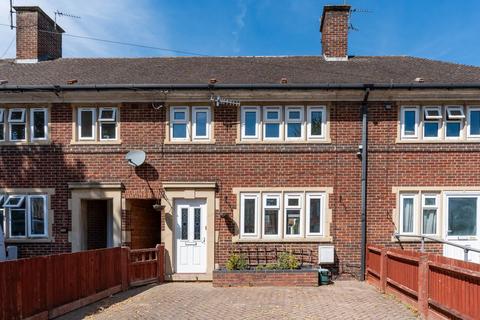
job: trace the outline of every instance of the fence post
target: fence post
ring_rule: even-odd
[[[419,258],[419,267],[418,282],[419,280],[418,287],[418,309],[420,313],[424,318],[428,318],[428,275],[429,271],[428,258],[428,254],[422,254]]]
[[[130,265],[130,248],[128,247],[122,247],[121,250],[121,263],[122,283],[122,291],[125,291],[129,289],[130,283],[129,273]]]
[[[380,258],[380,288],[382,293],[386,293],[387,275],[387,259],[388,259],[387,255],[387,251],[386,247],[381,249]]]
[[[163,283],[164,281],[164,245],[163,243],[161,244],[157,244],[156,246],[157,268],[157,279],[158,283]]]

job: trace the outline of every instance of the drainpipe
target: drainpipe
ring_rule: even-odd
[[[361,264],[360,273],[359,277],[361,281],[365,281],[366,257],[366,231],[367,197],[367,165],[368,151],[367,153],[368,145],[368,105],[367,103],[370,91],[370,86],[365,84],[365,89],[364,96],[361,108],[362,122],[362,132],[361,155],[362,164],[361,179]]]

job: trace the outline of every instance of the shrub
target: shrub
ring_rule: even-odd
[[[278,264],[276,263],[270,263],[266,264],[261,264],[256,267],[257,272],[258,271],[269,270],[277,270],[278,268]]]
[[[244,256],[239,254],[238,254],[233,253],[229,258],[226,263],[226,268],[228,271],[237,270],[243,270],[247,269],[247,262]]]
[[[278,269],[285,270],[291,269],[296,269],[299,267],[299,263],[297,259],[292,253],[288,252],[284,252],[279,255],[279,257],[277,262],[278,266]]]

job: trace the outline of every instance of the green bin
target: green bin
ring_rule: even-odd
[[[331,283],[331,274],[330,270],[322,268],[320,268],[318,269],[319,277],[319,285],[327,285]]]

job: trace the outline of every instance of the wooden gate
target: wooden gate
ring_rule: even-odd
[[[130,286],[138,286],[153,282],[163,282],[164,272],[163,273],[164,263],[164,245],[157,245],[156,248],[142,249],[129,250],[129,257],[130,261],[129,266],[129,280]]]

